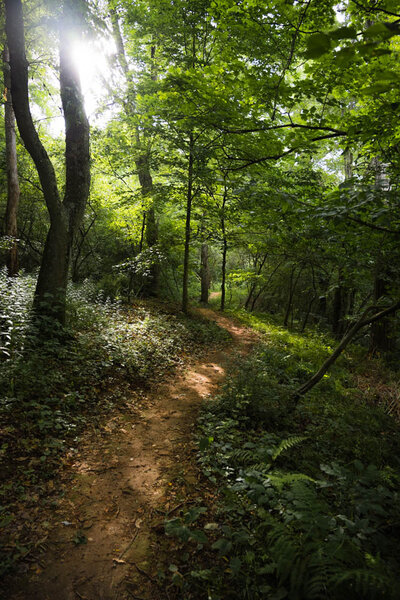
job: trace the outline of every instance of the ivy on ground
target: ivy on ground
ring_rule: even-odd
[[[395,598],[399,587],[399,564],[397,551],[400,534],[399,460],[400,428],[381,406],[371,404],[361,392],[353,387],[355,365],[349,356],[343,358],[335,368],[334,377],[326,376],[322,384],[303,400],[295,412],[291,410],[290,394],[329,350],[329,340],[320,334],[294,335],[252,316],[254,325],[264,332],[264,338],[251,355],[243,361],[228,380],[220,396],[211,400],[204,409],[199,426],[199,461],[204,474],[218,490],[219,508],[209,507],[209,515],[198,515],[203,524],[202,530],[197,524],[193,537],[186,515],[167,523],[166,531],[193,545],[196,540],[203,546],[203,554],[192,552],[185,564],[178,564],[173,579],[185,599],[239,600],[246,599],[295,600],[319,598],[340,599]],[[207,536],[207,542],[199,539],[198,529]]]
[[[199,318],[190,318],[173,314],[174,307],[137,302],[134,307],[128,307],[103,297],[90,282],[69,288],[68,299],[69,322],[74,324],[73,329],[63,333],[63,337],[35,343],[35,332],[29,317],[35,281],[28,275],[9,280],[4,269],[0,274],[0,313],[1,325],[0,364],[0,472],[0,532],[4,540],[4,551],[0,556],[0,573],[4,573],[31,549],[18,516],[27,502],[52,502],[57,492],[54,480],[65,455],[74,451],[86,426],[100,424],[104,414],[114,407],[122,408],[128,399],[131,391],[157,383],[166,371],[182,363],[185,355],[201,352],[203,344],[226,341],[226,334],[213,323]]]

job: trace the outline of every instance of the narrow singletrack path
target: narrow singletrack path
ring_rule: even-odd
[[[130,410],[112,415],[101,431],[89,432],[70,465],[74,477],[65,487],[65,492],[50,518],[50,534],[45,543],[43,556],[28,574],[21,575],[9,597],[13,600],[121,600],[127,599],[156,600],[168,597],[157,582],[157,565],[161,559],[157,537],[162,535],[163,515],[176,511],[177,496],[171,494],[171,480],[179,475],[179,483],[187,492],[200,496],[196,489],[198,477],[194,455],[193,431],[201,403],[206,397],[215,393],[223,380],[229,363],[235,354],[245,354],[257,338],[256,334],[232,319],[208,309],[198,309],[203,316],[214,321],[231,334],[234,342],[222,349],[212,350],[180,372],[176,372],[165,381],[147,394],[139,392],[132,397]]]

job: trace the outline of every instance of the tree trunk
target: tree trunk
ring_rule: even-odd
[[[143,211],[142,220],[141,232],[138,250],[140,254],[143,250],[144,240],[145,236],[146,224],[147,213],[145,210]]]
[[[284,319],[284,326],[287,328],[290,315],[292,310],[293,300],[294,295],[298,281],[302,272],[302,268],[300,268],[295,280],[293,282],[295,270],[294,266],[291,273],[290,282],[289,295],[288,302]]]
[[[221,217],[222,243],[222,258],[221,281],[221,296],[220,309],[222,312],[225,308],[226,286],[226,270],[227,252],[228,248],[226,236],[225,217],[225,208],[227,197],[227,189],[225,184],[222,206]]]
[[[191,239],[191,215],[193,195],[193,177],[194,157],[193,153],[194,149],[194,138],[193,133],[190,133],[189,140],[188,174],[187,195],[186,215],[185,232],[184,262],[183,265],[183,278],[182,301],[182,310],[186,315],[188,311],[188,290],[189,268],[190,241]]]
[[[379,322],[388,316],[395,313],[400,307],[400,301],[397,301],[396,303],[374,315],[370,318],[366,318],[367,314],[371,312],[375,307],[372,307],[367,308],[359,319],[354,323],[343,337],[339,344],[334,351],[323,364],[319,370],[308,380],[296,390],[293,396],[295,408],[300,398],[313,388],[323,377],[330,367],[337,359],[354,337],[359,330],[368,325]]]
[[[387,318],[373,324],[371,328],[370,347],[370,354],[377,355],[390,351],[393,347],[391,320]],[[374,284],[374,302],[377,302],[388,293],[388,289],[387,281],[390,280],[389,273],[390,268],[384,255],[380,253],[376,260]],[[380,159],[376,156],[371,162],[371,166],[375,173],[375,188],[378,193],[385,187],[385,168]]]
[[[294,267],[291,271],[289,285],[289,289],[288,300],[284,318],[283,324],[286,328],[287,327],[292,303],[293,295],[293,280],[295,269]]]
[[[253,298],[253,295],[255,291],[256,287],[256,283],[254,282],[253,282],[250,287],[246,300],[244,305],[244,309],[247,310],[248,310],[250,304]]]
[[[338,270],[338,281],[334,291],[333,305],[332,320],[332,332],[335,337],[340,337],[343,332],[342,322],[344,305],[344,292],[341,269],[340,267]]]
[[[201,246],[201,265],[200,270],[201,288],[201,292],[200,303],[208,304],[210,284],[209,254],[209,250],[207,242],[203,242]]]
[[[311,311],[312,306],[316,298],[315,294],[311,299],[308,305],[307,311],[304,317],[303,323],[301,328],[301,332],[302,334],[305,330]]]
[[[220,309],[222,312],[225,308],[226,286],[226,272],[227,250],[227,241],[224,236],[223,243],[222,258],[221,281],[221,298]]]
[[[153,181],[149,166],[148,155],[141,155],[135,162],[141,187],[142,196],[150,196],[153,190]],[[158,230],[154,207],[152,203],[146,212],[145,221],[145,236],[147,247],[152,248],[158,243]],[[159,281],[159,267],[156,257],[150,268],[150,276],[148,280],[143,286],[143,295],[148,296],[157,296]]]
[[[60,324],[64,326],[67,278],[73,239],[83,218],[90,186],[89,139],[89,126],[84,110],[77,70],[70,55],[71,46],[76,38],[75,25],[80,16],[76,13],[77,4],[72,0],[64,1],[63,24],[60,33],[60,90],[65,122],[65,155],[66,175],[64,200],[61,202],[54,169],[45,149],[41,142],[32,119],[29,102],[28,77],[28,65],[25,54],[25,44],[22,5],[21,0],[6,0],[6,27],[10,56],[12,101],[15,115],[21,137],[36,166],[50,218],[50,228],[47,236],[34,299],[34,310],[37,316],[54,319]]]
[[[379,355],[382,353],[390,351],[393,347],[393,342],[391,338],[391,331],[392,329],[389,316],[372,324],[371,329],[369,351],[373,355]],[[387,292],[387,282],[377,274],[374,283],[374,302],[377,303]]]
[[[150,207],[149,207],[147,216],[146,239],[148,247],[152,248],[156,246],[158,242],[158,229],[154,204],[153,201]],[[160,275],[160,264],[155,260],[151,267],[151,288],[149,291],[150,295],[157,296],[158,292]],[[146,185],[147,189],[146,193],[150,195],[153,191],[153,183],[149,163],[149,156],[147,154],[142,157],[147,184]],[[155,82],[157,79],[157,75],[155,59],[156,49],[156,45],[151,45],[151,79]]]
[[[258,291],[253,297],[250,309],[250,312],[253,312],[257,301],[262,293],[266,290],[270,283],[272,279],[272,278],[281,265],[281,263],[278,263],[278,264],[273,270],[268,277],[267,281],[265,283]]]
[[[345,181],[347,181],[353,177],[353,155],[350,150],[346,150],[344,154],[344,169]]]
[[[339,339],[344,334],[345,328],[345,324],[346,308],[348,291],[345,286],[342,268],[339,265],[337,285],[335,288],[333,301],[332,324],[332,332],[335,337]],[[347,149],[344,154],[344,182],[349,181],[353,176],[353,154]]]
[[[79,235],[75,236],[75,240],[74,247],[72,253],[71,278],[74,283],[78,283],[80,276],[79,271],[81,267],[85,261],[89,256],[93,254],[93,250],[89,247],[89,252],[82,256],[84,247],[85,241],[90,231],[94,225],[97,218],[95,213],[90,223],[86,229],[84,227],[80,227],[79,231]]]
[[[17,229],[17,216],[20,193],[17,163],[16,138],[15,127],[15,118],[12,105],[11,90],[11,83],[8,46],[5,44],[3,55],[3,67],[5,94],[5,117],[4,115],[5,127],[6,157],[7,179],[7,193],[6,226],[5,233],[9,240],[10,245],[8,254],[7,263],[8,275],[12,277],[18,275],[18,252]]]
[[[322,319],[326,319],[327,307],[327,298],[326,296],[329,285],[329,278],[323,275],[319,275],[318,280],[318,285],[321,292],[319,296],[318,309],[318,313]]]
[[[257,278],[256,280],[251,286],[244,306],[245,310],[248,310],[249,305],[253,298],[253,294],[254,294],[257,287]],[[256,272],[257,276],[260,276],[265,263],[268,256],[268,253],[266,253],[260,262]],[[253,308],[254,306],[254,301],[252,304]],[[257,298],[259,295],[258,293]]]
[[[110,15],[114,40],[116,45],[118,61],[126,79],[131,85],[131,92],[130,103],[124,107],[130,116],[134,116],[136,109],[136,98],[135,83],[126,58],[124,43],[122,38],[118,15],[116,9],[110,7]],[[140,139],[139,128],[136,126],[135,132],[139,155],[135,160],[136,168],[143,196],[151,196],[153,189],[153,182],[149,164],[149,156],[145,152]],[[146,212],[146,231],[145,236],[147,245],[150,249],[158,243],[158,231],[154,205],[152,204]],[[156,296],[158,292],[159,278],[159,266],[156,261],[151,266],[149,279],[143,286],[143,295],[148,296]],[[152,73],[151,78],[156,81],[156,76],[154,64],[155,52],[155,46],[151,46],[151,57],[152,61],[151,66]]]

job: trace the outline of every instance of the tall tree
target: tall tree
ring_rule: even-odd
[[[113,3],[109,2],[110,13],[113,35],[117,51],[118,61],[127,83],[128,89],[128,96],[124,104],[126,116],[134,121],[134,136],[136,144],[136,155],[134,159],[142,194],[146,199],[153,195],[153,180],[150,167],[150,140],[146,137],[146,132],[141,130],[136,112],[136,88],[137,84],[129,67],[120,25],[117,9],[113,7]],[[147,245],[150,249],[158,243],[158,230],[154,204],[152,201],[143,214],[143,228]],[[159,272],[158,266],[155,262],[151,265],[149,283],[145,284],[144,295],[157,295]],[[151,59],[151,80],[156,80],[154,65],[156,45],[152,45],[150,53]]]
[[[15,276],[18,272],[18,252],[17,229],[17,216],[20,193],[17,160],[15,123],[14,111],[12,106],[11,89],[11,82],[9,60],[9,52],[7,44],[5,44],[3,54],[3,62],[5,110],[4,118],[5,126],[6,157],[7,175],[7,197],[6,220],[6,227],[5,232],[9,243],[9,247],[7,265],[9,276]]]
[[[71,251],[74,237],[82,220],[88,198],[90,185],[89,126],[84,109],[77,68],[73,61],[71,50],[75,39],[82,27],[83,14],[81,13],[82,5],[72,0],[64,0],[59,36],[60,72],[60,90],[65,123],[65,163],[66,175],[64,196],[62,201],[54,167],[40,139],[32,118],[29,99],[28,74],[28,64],[25,53],[25,42],[22,0],[5,0],[6,28],[10,57],[12,102],[19,131],[24,144],[33,160],[37,170],[50,218],[50,228],[47,236],[34,298],[34,309],[37,316],[50,318],[63,325],[65,321],[66,290]]]

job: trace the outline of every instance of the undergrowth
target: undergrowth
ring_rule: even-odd
[[[1,325],[0,358],[0,474],[0,532],[4,541],[4,550],[0,557],[0,574],[5,572],[31,549],[18,516],[28,502],[52,502],[56,493],[54,478],[64,455],[76,447],[81,433],[89,422],[92,427],[100,422],[103,413],[115,406],[122,407],[127,399],[131,388],[147,386],[157,382],[165,372],[183,361],[185,354],[201,352],[202,345],[212,342],[226,341],[226,334],[214,324],[198,318],[189,318],[172,314],[170,309],[150,303],[140,303],[128,308],[98,295],[90,281],[68,289],[68,322],[74,325],[67,333],[67,342],[54,339],[33,345],[29,316],[35,282],[31,276],[23,276],[10,280],[3,270],[0,274],[0,315]]]
[[[252,325],[264,334],[259,346],[235,368],[220,396],[209,402],[200,419],[199,459],[203,472],[218,490],[219,508],[210,507],[213,523],[207,523],[207,515],[198,518],[204,527],[196,527],[200,532],[191,537],[190,531],[193,526],[184,523],[186,516],[167,522],[167,533],[182,538],[182,526],[187,541],[203,551],[189,553],[186,563],[174,565],[173,581],[184,599],[232,600],[257,599],[281,600],[397,598],[400,583],[398,551],[400,532],[399,466],[400,428],[381,406],[372,404],[353,384],[354,376],[363,370],[358,357],[344,356],[318,386],[303,400],[294,413],[289,411],[291,394],[318,366],[330,350],[329,341],[322,334],[295,335],[252,315]]]

